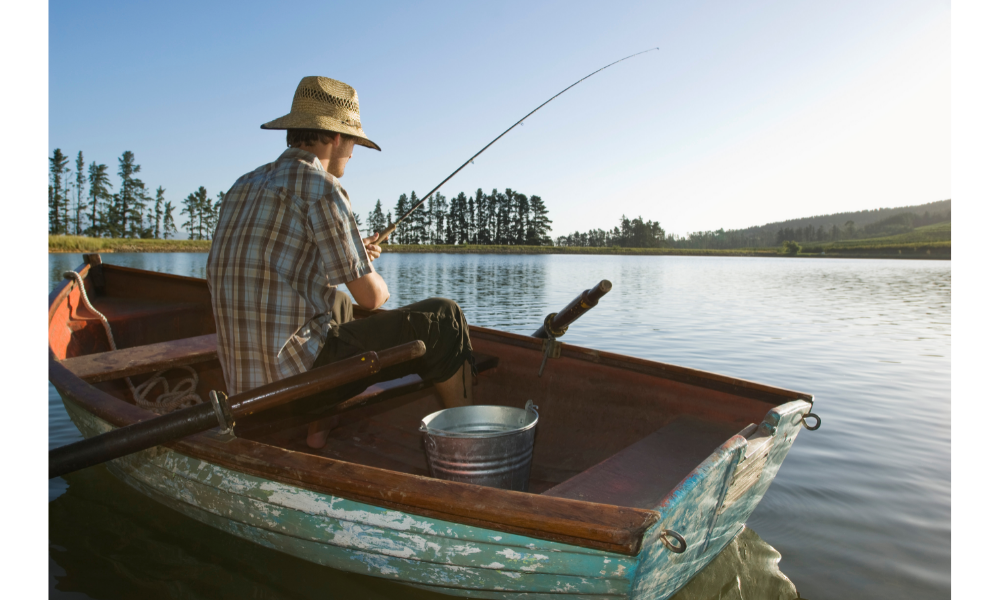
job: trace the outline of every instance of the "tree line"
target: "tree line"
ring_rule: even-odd
[[[399,225],[387,241],[392,244],[436,244],[523,245],[552,245],[551,224],[544,201],[538,195],[527,195],[508,188],[503,193],[494,188],[488,195],[480,188],[468,197],[463,191],[449,200],[439,192],[417,207],[413,214]],[[412,190],[409,196],[401,193],[394,207],[383,212],[381,201],[377,200],[375,207],[368,215],[367,221],[369,234],[374,235],[393,223],[393,209],[398,217],[406,214],[420,200]],[[359,229],[361,225],[360,218],[356,215]]]
[[[213,203],[205,187],[201,186],[181,201],[179,215],[175,216],[175,205],[165,198],[166,190],[160,185],[150,197],[149,188],[137,175],[142,171],[133,152],[125,150],[118,160],[118,190],[114,192],[108,165],[92,162],[86,168],[82,151],[78,151],[73,170],[69,166],[70,158],[57,147],[49,158],[48,206],[49,210],[49,233],[55,235],[76,235],[94,237],[166,239],[178,231],[176,218],[187,218],[181,226],[189,232],[189,239],[210,239],[214,232],[223,193],[220,192]]]
[[[611,230],[595,229],[558,237],[555,244],[559,246],[656,248],[706,249],[731,249],[781,246],[791,242],[816,243],[890,236],[909,232],[918,227],[944,222],[950,222],[952,212],[948,209],[936,212],[926,210],[921,214],[910,212],[899,213],[859,227],[853,220],[846,221],[841,227],[835,223],[829,230],[824,225],[816,226],[783,227],[770,231],[757,227],[739,230],[724,230],[689,232],[686,237],[667,234],[657,221],[644,221],[641,216],[636,219],[630,219],[623,215],[618,226]]]

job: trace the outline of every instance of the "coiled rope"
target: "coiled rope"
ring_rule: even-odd
[[[183,407],[193,406],[204,402],[195,391],[199,381],[197,372],[188,366],[170,368],[157,372],[148,380],[137,386],[133,384],[130,377],[124,377],[137,405],[161,415]],[[71,270],[63,273],[64,278],[75,281],[80,292],[84,304],[88,310],[99,318],[105,329],[111,350],[117,350],[110,325],[106,317],[93,306],[88,297],[83,280],[79,273]],[[183,369],[189,372],[190,377],[183,378],[171,389],[170,384],[164,376],[166,372],[178,369]],[[164,390],[154,401],[147,400],[147,395],[158,385],[162,385]]]

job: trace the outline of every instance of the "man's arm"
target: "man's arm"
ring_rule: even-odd
[[[387,286],[381,276],[376,273],[373,268],[372,272],[346,284],[356,303],[367,310],[373,310],[383,305],[389,297]],[[381,252],[380,246],[373,243],[378,236],[377,234],[363,240],[370,261],[379,257]]]
[[[357,304],[362,308],[368,310],[373,310],[378,308],[384,304],[389,298],[389,294],[386,283],[380,275],[373,270],[372,272],[346,283],[348,289]]]

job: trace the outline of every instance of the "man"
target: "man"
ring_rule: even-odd
[[[374,236],[363,239],[355,223],[349,197],[340,183],[356,144],[381,151],[362,131],[357,93],[350,85],[323,77],[304,77],[297,88],[289,114],[260,126],[264,129],[286,130],[287,149],[276,160],[240,177],[224,197],[207,264],[207,276],[217,328],[219,357],[229,394],[235,394],[366,351],[383,349],[420,338],[428,348],[423,358],[379,372],[379,381],[416,373],[433,384],[447,408],[471,404],[472,364],[468,327],[459,307],[450,300],[435,298],[354,321],[350,299],[336,287],[343,282],[359,306],[370,311],[382,306],[390,296],[386,284],[371,263],[381,255]],[[335,419],[311,424],[307,441],[311,447],[322,448]],[[331,401],[361,392],[355,385],[330,394]]]

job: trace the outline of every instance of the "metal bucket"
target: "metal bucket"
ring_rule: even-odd
[[[538,421],[537,407],[529,400],[524,409],[496,406],[473,406],[450,408],[430,414],[423,419],[420,428],[423,435],[426,458],[432,475],[437,478],[509,490],[527,491],[531,465],[535,428]]]

